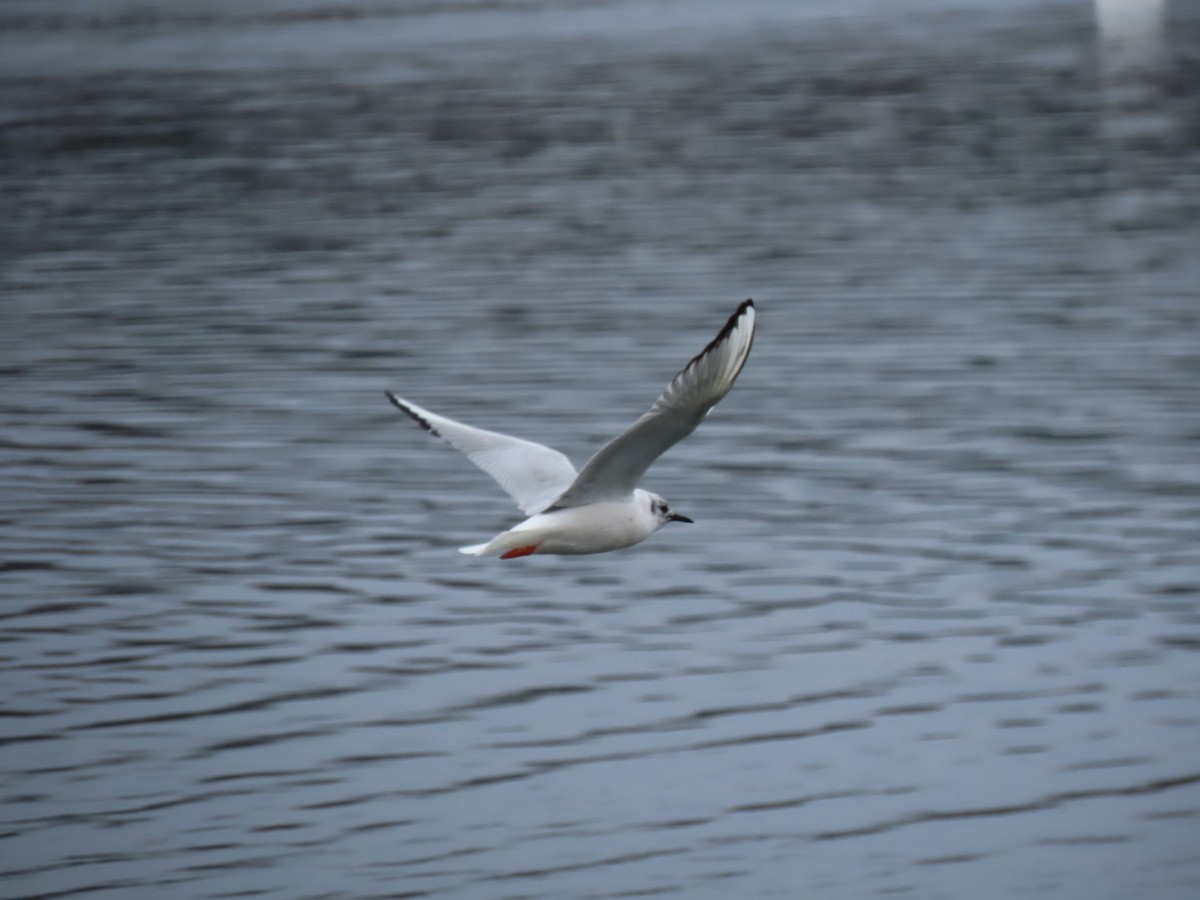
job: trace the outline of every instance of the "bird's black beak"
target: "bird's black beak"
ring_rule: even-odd
[[[676,513],[672,513],[668,516],[669,521],[674,521],[688,523],[694,523],[694,520],[686,516]]]

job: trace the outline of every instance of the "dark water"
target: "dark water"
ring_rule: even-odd
[[[554,8],[505,1],[490,5],[5,3],[0,10],[1,569],[0,894],[13,897],[677,897],[1194,898],[1200,890],[1200,148],[1196,95],[1200,22],[1184,2],[1170,6],[1163,41],[1132,70],[1112,62],[1084,3],[856,3],[833,15],[756,5],[581,2]],[[618,555],[497,562],[456,554],[516,520],[506,497],[481,473],[398,417],[382,397],[385,386],[448,415],[545,441],[581,460],[635,416],[746,295],[760,303],[760,339],[737,388],[703,428],[653,469],[647,484],[696,520]]]

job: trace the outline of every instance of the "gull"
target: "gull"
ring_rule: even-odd
[[[578,555],[606,552],[635,545],[669,522],[694,522],[689,517],[673,512],[662,497],[637,487],[644,473],[661,454],[694,431],[712,408],[729,392],[750,355],[755,325],[755,306],[749,298],[740,304],[713,340],[678,373],[648,411],[623,433],[606,443],[578,472],[564,454],[538,443],[471,426],[434,414],[386,390],[389,401],[426,431],[458,449],[499,483],[529,518],[483,544],[459,548],[462,553],[477,556],[498,555],[504,560],[536,554]]]

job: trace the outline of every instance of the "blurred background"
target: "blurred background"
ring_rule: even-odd
[[[542,898],[913,897],[1194,898],[1200,889],[1200,7],[1185,0],[854,0],[842,3],[461,0],[457,2],[8,0],[0,8],[0,618],[0,892],[12,897]],[[500,562],[457,555],[520,518],[492,481],[388,407],[385,387],[443,414],[557,446],[579,463],[638,415],[746,296],[759,303],[759,339],[738,386],[698,432],[654,467],[645,483],[695,519],[619,554]]]

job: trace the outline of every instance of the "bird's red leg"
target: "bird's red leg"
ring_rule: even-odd
[[[512,559],[527,556],[533,554],[538,548],[539,544],[534,544],[515,548],[503,554],[500,559]]]

